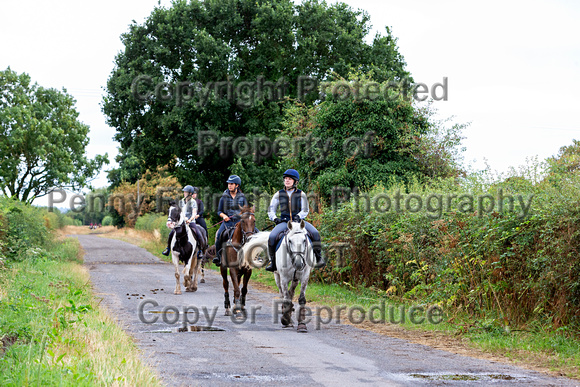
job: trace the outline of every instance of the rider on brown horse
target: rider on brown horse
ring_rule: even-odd
[[[288,169],[283,173],[284,183],[284,189],[279,191],[272,197],[268,212],[269,218],[277,224],[270,234],[268,242],[268,248],[270,263],[265,269],[272,272],[276,271],[276,265],[275,252],[278,235],[287,229],[287,222],[291,221],[296,222],[305,221],[305,227],[311,239],[316,260],[315,268],[320,268],[326,266],[321,255],[321,242],[320,235],[316,228],[309,223],[305,219],[309,212],[309,207],[308,200],[304,192],[296,188],[299,178],[299,173],[293,169]],[[279,218],[275,215],[279,206],[281,214]]]
[[[216,243],[216,255],[213,260],[213,263],[219,266],[221,265],[222,242],[221,237],[224,231],[228,228],[233,228],[240,220],[240,208],[248,205],[248,201],[240,188],[241,184],[241,178],[236,175],[231,175],[226,182],[229,188],[225,190],[218,204],[218,214],[223,220],[222,224],[217,232],[215,241]]]

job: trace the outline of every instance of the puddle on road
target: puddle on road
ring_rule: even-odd
[[[434,381],[469,381],[502,380],[515,380],[516,378],[512,376],[503,374],[421,374],[415,373],[413,374],[409,374],[409,376],[419,379],[429,380]]]

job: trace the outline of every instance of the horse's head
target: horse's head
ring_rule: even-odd
[[[249,237],[254,234],[255,230],[255,221],[256,221],[254,213],[254,207],[246,206],[240,206],[240,222],[239,222],[242,233],[243,233],[244,241]]]
[[[293,222],[288,222],[287,225],[289,231],[286,237],[287,239],[287,251],[291,258],[293,266],[299,271],[303,269],[306,265],[306,257],[308,246],[308,239],[304,221],[302,220],[299,225]]]
[[[170,207],[169,212],[169,219],[176,224],[181,221],[181,210],[176,204],[172,204]]]

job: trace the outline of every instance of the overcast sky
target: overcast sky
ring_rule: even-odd
[[[527,157],[537,156],[542,159],[556,154],[559,148],[580,138],[580,125],[577,115],[580,105],[580,1],[431,1],[350,0],[344,2],[369,12],[374,31],[384,32],[384,26],[390,26],[415,81],[431,85],[448,78],[448,101],[435,101],[441,118],[455,116],[455,123],[472,123],[465,131],[465,161],[476,168],[483,168],[485,158],[493,169],[501,172],[525,163]],[[90,126],[90,143],[87,150],[90,157],[107,152],[112,161],[117,153],[117,143],[112,140],[115,130],[107,126],[100,105],[106,80],[112,70],[115,55],[124,48],[119,39],[133,19],[141,24],[157,4],[159,0],[127,0],[88,2],[65,0],[0,0],[0,70],[9,67],[18,73],[27,72],[38,85],[65,89],[76,98],[79,119]],[[104,171],[93,184],[98,187],[108,185]],[[168,6],[171,1],[161,1],[161,5]]]

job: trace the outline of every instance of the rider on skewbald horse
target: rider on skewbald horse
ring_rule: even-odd
[[[296,188],[299,178],[299,173],[293,169],[288,169],[283,173],[284,183],[284,189],[280,190],[272,197],[268,212],[269,219],[276,223],[276,226],[269,235],[268,248],[270,263],[265,269],[272,272],[276,271],[276,264],[275,253],[277,238],[279,234],[287,229],[287,222],[291,221],[296,222],[304,220],[307,231],[311,239],[316,262],[314,267],[319,268],[324,267],[325,263],[322,258],[321,253],[321,242],[320,235],[316,228],[309,223],[305,219],[309,212],[309,206],[306,194],[302,191]],[[275,215],[279,206],[281,214],[279,218]]]
[[[190,226],[196,237],[197,241],[207,241],[207,234],[204,238],[201,234],[199,228],[195,225],[195,221],[197,213],[197,204],[193,197],[195,190],[191,185],[186,185],[183,189],[184,194],[184,198],[179,202],[179,209],[185,209],[185,213],[186,221],[189,225],[191,223],[193,227]],[[171,242],[175,231],[173,228],[169,235],[166,249],[161,253],[166,256],[169,256],[171,248]],[[169,217],[167,223],[170,227],[170,223],[174,223],[172,219]],[[199,252],[205,250],[205,246],[200,246]]]
[[[218,204],[218,215],[224,220],[216,234],[216,255],[213,260],[213,263],[220,267],[221,264],[222,242],[221,237],[226,228],[233,228],[240,220],[240,207],[248,206],[248,201],[240,188],[241,184],[241,178],[236,175],[231,175],[226,182],[229,188],[225,190]]]

